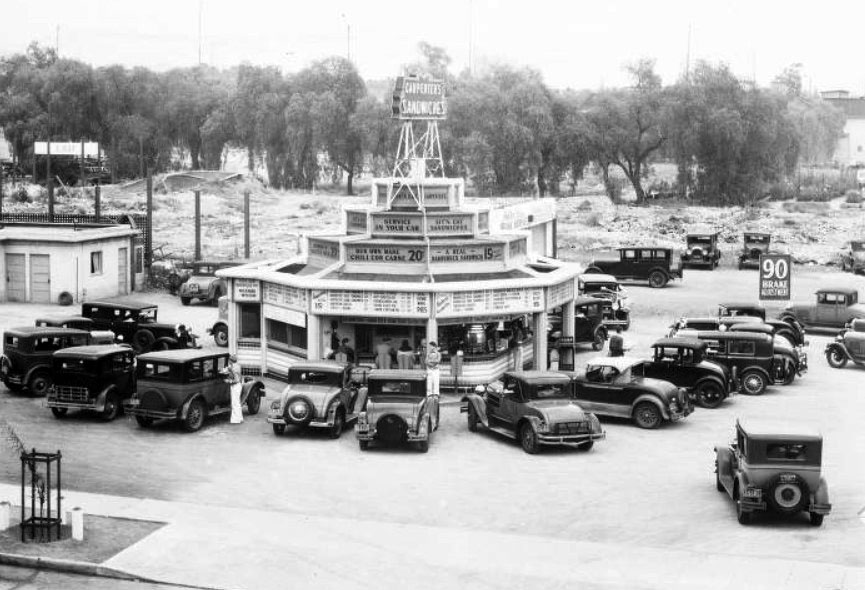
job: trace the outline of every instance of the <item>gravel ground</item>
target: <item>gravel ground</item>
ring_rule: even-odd
[[[318,432],[292,432],[276,438],[262,413],[236,426],[214,419],[198,434],[185,434],[172,424],[144,431],[125,418],[107,425],[80,413],[58,422],[40,400],[0,392],[0,413],[16,430],[27,446],[64,451],[63,481],[74,490],[368,520],[532,534],[544,537],[692,550],[696,552],[785,558],[865,567],[865,528],[859,514],[865,506],[865,429],[860,428],[865,406],[861,385],[865,368],[830,369],[821,354],[832,333],[809,335],[810,372],[789,387],[774,387],[761,397],[736,396],[715,411],[699,409],[685,421],[646,432],[624,421],[604,420],[607,438],[587,453],[564,449],[548,449],[538,456],[528,456],[514,443],[491,433],[469,433],[456,403],[443,407],[441,429],[434,435],[429,454],[421,455],[410,449],[375,449],[362,454],[351,431],[335,442]],[[732,501],[714,490],[712,445],[730,440],[736,418],[773,417],[818,427],[825,433],[824,472],[830,486],[833,511],[820,529],[810,527],[805,516],[791,520],[761,518],[749,528],[736,523]],[[712,313],[721,299],[755,299],[757,273],[722,269],[715,271],[686,271],[685,279],[662,290],[628,286],[635,320],[625,340],[638,355],[679,315]],[[861,287],[865,279],[833,271],[797,268],[793,278],[793,299],[811,300],[816,287],[830,283]],[[201,306],[182,308],[176,298],[156,294],[145,296],[160,304],[160,318],[190,321],[200,332],[216,318],[216,308]],[[47,310],[43,305],[5,305],[0,308],[0,326],[21,325]],[[0,454],[0,481],[16,483],[20,467],[15,456]],[[593,357],[589,349],[579,359]]]

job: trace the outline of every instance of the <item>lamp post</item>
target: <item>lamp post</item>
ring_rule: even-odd
[[[346,46],[347,60],[351,63],[351,26],[350,22],[343,12],[340,17],[345,21],[347,29]]]

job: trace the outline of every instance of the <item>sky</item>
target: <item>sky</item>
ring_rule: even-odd
[[[593,89],[626,85],[629,80],[623,66],[644,57],[656,60],[656,69],[665,83],[672,83],[696,60],[727,63],[736,75],[765,86],[788,65],[802,63],[803,88],[815,91],[844,89],[856,96],[865,95],[865,66],[861,65],[865,47],[865,1],[731,0],[723,2],[656,0],[521,0],[426,0],[420,1],[362,0],[233,0],[77,0],[3,0],[0,12],[0,56],[24,51],[31,41],[58,47],[61,55],[99,66],[117,63],[160,70],[195,65],[200,61],[220,68],[245,63],[280,66],[285,72],[298,71],[313,61],[333,55],[350,56],[365,80],[383,79],[402,74],[402,66],[418,58],[417,45],[421,40],[445,48],[453,60],[452,70],[459,72],[471,65],[480,72],[485,64],[500,62],[539,69],[546,83],[555,88]]]

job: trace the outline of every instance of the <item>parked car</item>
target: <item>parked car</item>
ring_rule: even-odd
[[[229,342],[228,325],[228,308],[229,302],[227,296],[221,296],[218,301],[218,319],[208,331],[212,336],[216,345],[222,347],[228,347]]]
[[[614,259],[594,259],[587,266],[586,273],[604,273],[612,275],[621,281],[648,281],[649,286],[655,288],[664,287],[670,280],[683,277],[681,260],[672,249],[655,247],[630,247],[618,249],[618,257]]]
[[[188,348],[199,348],[196,335],[192,333],[192,327],[181,324],[161,323],[157,321],[158,309],[156,305],[142,302],[111,302],[95,301],[82,303],[82,315],[93,320],[95,327],[100,330],[110,330],[115,333],[118,339],[131,345],[137,353],[144,353],[153,350],[166,350]]]
[[[91,343],[90,333],[82,330],[66,328],[24,326],[5,330],[4,337],[3,355],[0,359],[0,377],[7,388],[13,392],[19,392],[25,389],[35,396],[42,396],[46,395],[52,383],[51,358],[54,352],[64,348],[87,345]]]
[[[288,384],[277,399],[272,402],[267,422],[271,423],[275,434],[280,435],[284,433],[287,425],[328,429],[331,438],[339,438],[345,425],[355,421],[365,401],[367,390],[361,386],[365,376],[365,369],[354,370],[350,364],[331,361],[316,361],[295,364],[289,369]]]
[[[562,332],[562,318],[560,313],[551,315],[549,321],[548,343],[549,349],[557,348],[566,342],[570,344],[579,343],[591,343],[593,350],[599,351],[603,349],[605,343],[609,336],[608,330],[604,322],[604,306],[606,302],[597,298],[589,297],[579,297],[574,300],[575,311],[573,336],[563,337]]]
[[[834,368],[844,368],[849,361],[857,365],[865,366],[865,320],[858,319],[850,322],[849,328],[845,328],[836,336],[834,341],[827,344],[825,354],[828,364]]]
[[[714,269],[718,266],[721,254],[717,244],[718,236],[718,231],[706,228],[700,228],[689,231],[686,236],[686,248],[681,257],[683,267],[706,267],[710,269]]]
[[[407,443],[415,443],[421,452],[428,452],[429,440],[433,431],[437,430],[439,423],[439,400],[437,395],[427,395],[426,384],[426,372],[422,370],[400,370],[384,369],[370,371],[367,377],[368,392],[366,402],[359,415],[356,427],[360,450],[367,450],[371,441],[379,441],[392,444]]]
[[[480,424],[492,431],[519,441],[524,451],[531,454],[537,453],[542,445],[574,444],[581,450],[590,450],[595,441],[606,437],[597,418],[592,414],[584,411],[572,398],[572,377],[565,373],[541,371],[516,371],[505,373],[500,381],[485,386],[478,386],[476,392],[465,397],[461,410],[467,413],[468,430],[476,432]]]
[[[780,319],[791,322],[795,321],[807,328],[815,327],[822,328],[841,328],[853,319],[865,319],[865,305],[859,303],[857,290],[853,288],[827,288],[816,291],[816,302],[811,304],[790,304],[780,313]]]
[[[737,520],[742,524],[750,523],[754,513],[769,510],[781,514],[792,515],[803,511],[808,512],[812,526],[820,526],[831,509],[826,482],[821,472],[823,438],[819,433],[791,427],[787,424],[781,425],[736,422],[736,440],[728,445],[715,446],[716,489],[727,493],[736,503]]]
[[[842,246],[840,254],[840,264],[841,270],[845,272],[849,271],[855,274],[865,270],[865,241],[859,240],[851,240]]]
[[[729,332],[743,332],[765,334],[773,338],[773,343],[775,358],[781,362],[782,367],[779,373],[782,385],[788,385],[792,383],[797,375],[801,377],[808,369],[808,363],[807,352],[802,348],[792,346],[787,339],[775,333],[773,326],[763,323],[745,322],[729,326]]]
[[[702,317],[682,317],[669,326],[668,337],[683,336],[689,336],[692,331],[727,331],[731,326],[743,323],[751,323],[762,324],[759,318],[743,316],[727,317],[717,317],[706,316]]]
[[[600,273],[586,273],[578,276],[578,294],[582,297],[591,297],[600,299],[605,302],[603,308],[603,324],[609,328],[626,331],[630,326],[630,310],[627,304],[627,294],[614,276]]]
[[[733,317],[754,317],[773,327],[774,334],[786,338],[792,346],[800,347],[809,345],[805,336],[806,332],[802,325],[792,317],[785,320],[777,318],[766,318],[766,308],[760,304],[751,302],[727,302],[719,304],[718,318]]]
[[[135,360],[133,350],[127,346],[109,344],[101,345],[80,346],[62,349],[52,355],[52,371],[53,383],[47,394],[46,403],[56,418],[63,418],[71,408],[97,412],[104,421],[114,420],[121,412],[123,404],[135,392]]]
[[[740,384],[740,392],[752,395],[761,395],[771,383],[783,383],[787,376],[784,371],[787,359],[780,354],[776,354],[772,336],[758,333],[727,331],[696,331],[691,334],[707,343],[707,357],[727,367]]]
[[[739,255],[738,264],[738,269],[758,269],[761,255],[769,253],[771,241],[771,234],[762,232],[744,232],[743,237],[743,247]]]
[[[179,290],[180,301],[184,305],[189,305],[191,301],[197,299],[212,304],[217,304],[219,298],[227,294],[227,288],[225,280],[216,276],[216,270],[237,266],[242,263],[227,261],[195,261],[191,273],[187,280],[180,285]]]
[[[585,372],[576,375],[573,382],[574,399],[584,410],[600,415],[631,418],[637,426],[648,429],[657,428],[664,421],[678,421],[689,415],[694,410],[686,390],[666,381],[641,376],[645,359],[622,357],[598,357],[588,362]]]
[[[707,344],[698,338],[661,338],[652,344],[654,352],[652,359],[644,362],[640,370],[635,368],[634,372],[645,377],[667,381],[687,390],[691,401],[705,408],[717,408],[727,397],[736,392],[738,385],[733,377],[732,372],[719,363],[706,359]]]
[[[152,352],[140,355],[137,362],[137,391],[125,407],[127,413],[135,417],[140,426],[149,427],[157,419],[180,420],[185,431],[192,432],[200,429],[208,417],[231,413],[229,385],[221,372],[227,367],[228,353],[198,350],[169,350]],[[242,386],[241,403],[246,405],[248,413],[254,415],[259,411],[261,400],[267,393],[261,380],[245,377]]]
[[[91,337],[89,344],[113,344],[117,342],[115,334],[109,330],[96,330],[95,325],[92,319],[81,316],[50,316],[37,318],[34,323],[38,327],[58,327],[78,329],[88,331]]]

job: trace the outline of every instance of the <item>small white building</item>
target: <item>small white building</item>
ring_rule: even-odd
[[[865,97],[851,97],[848,91],[830,91],[821,93],[823,100],[841,109],[845,115],[845,123],[842,135],[839,139],[833,156],[833,160],[844,166],[865,166]]]
[[[6,280],[0,282],[0,301],[13,301],[43,303],[72,303],[90,299],[104,298],[127,294],[143,281],[143,269],[134,255],[136,230],[127,225],[9,223],[0,224],[0,270]]]

